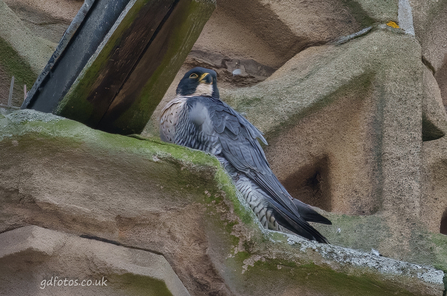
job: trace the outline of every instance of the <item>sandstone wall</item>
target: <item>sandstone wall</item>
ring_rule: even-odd
[[[443,295],[443,271],[447,271],[447,161],[446,157],[447,105],[447,1],[400,0],[256,1],[217,0],[218,6],[177,76],[146,127],[143,136],[158,137],[158,114],[166,102],[174,97],[176,84],[187,70],[198,65],[216,69],[222,98],[242,113],[266,134],[269,145],[265,149],[273,170],[292,195],[316,207],[333,221],[333,226],[316,226],[331,242],[333,246],[323,246],[280,234],[261,231],[241,202],[215,160],[201,153],[168,145],[101,133],[71,121],[21,111],[0,118],[0,143],[3,159],[0,163],[1,235],[1,266],[12,266],[0,271],[0,279],[12,294],[37,293],[41,280],[59,272],[72,277],[106,275],[113,284],[111,289],[95,289],[94,293],[143,295],[155,287],[153,294],[200,295],[366,295]],[[4,103],[12,74],[19,79],[17,93],[37,75],[82,1],[0,1],[0,33],[0,41],[8,45],[8,59],[0,51],[0,103]],[[28,285],[14,285],[8,274],[22,274]],[[72,289],[54,290],[50,293],[74,293]],[[21,61],[17,66],[4,61]],[[21,99],[17,96],[14,102],[20,106]],[[93,290],[75,290],[87,294]]]

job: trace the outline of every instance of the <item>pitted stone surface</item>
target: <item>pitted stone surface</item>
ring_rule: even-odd
[[[162,143],[109,134],[94,130],[74,121],[22,110],[0,118],[1,133],[9,135],[0,139],[0,147],[3,156],[0,168],[0,229],[3,240],[10,247],[4,247],[3,265],[21,267],[23,262],[30,261],[35,268],[21,274],[24,282],[33,283],[32,290],[20,294],[34,294],[44,277],[49,279],[57,273],[69,277],[78,277],[81,272],[97,275],[110,273],[109,282],[124,283],[111,292],[96,288],[87,292],[112,294],[116,291],[131,291],[127,295],[144,295],[148,275],[142,269],[123,264],[116,250],[124,250],[130,256],[139,250],[145,254],[145,250],[163,255],[187,290],[194,295],[230,295],[239,293],[245,295],[280,295],[284,293],[306,295],[334,295],[335,291],[347,295],[362,295],[366,290],[372,295],[440,295],[443,285],[438,283],[440,275],[424,266],[419,277],[414,272],[414,265],[401,263],[411,271],[391,274],[376,265],[382,261],[365,253],[333,246],[324,246],[297,239],[283,234],[262,230],[251,212],[240,203],[230,181],[215,158],[201,152]],[[355,240],[355,233],[363,231],[369,222],[353,217],[340,216],[325,212],[335,224],[320,230],[326,235],[341,229],[337,236]],[[139,258],[131,264],[141,265],[145,256]],[[73,255],[59,256],[63,250]],[[126,275],[130,267],[136,275]],[[386,228],[377,232],[387,236]],[[70,273],[73,266],[78,266],[75,273]],[[57,239],[61,232],[66,239]],[[284,283],[278,287],[278,278]],[[24,227],[30,224],[40,227]],[[44,233],[59,234],[49,236]],[[41,276],[42,271],[49,271]]]
[[[308,249],[311,249],[321,254],[324,259],[335,261],[343,265],[351,265],[359,267],[365,267],[373,269],[383,274],[398,275],[403,275],[417,278],[429,283],[443,285],[444,272],[436,269],[431,266],[413,264],[385,257],[336,246],[317,244],[296,236],[288,235],[288,243],[292,245],[296,244],[300,245],[300,251],[304,252]]]
[[[441,220],[447,208],[446,137],[422,142],[425,130],[436,136],[447,129],[442,102],[446,105],[446,1],[410,0],[416,37],[386,25],[390,20],[402,26],[398,13],[399,0],[358,0],[348,2],[344,1],[293,1],[282,7],[274,1],[260,0],[245,3],[234,1],[221,2],[195,46],[196,55],[191,55],[169,90],[166,99],[171,100],[180,77],[195,64],[218,68],[223,97],[240,110],[274,139],[276,131],[293,126],[300,136],[286,133],[280,138],[293,144],[279,153],[281,141],[271,141],[267,149],[272,166],[285,176],[287,171],[281,168],[281,159],[291,165],[300,157],[303,170],[285,179],[291,189],[301,177],[305,190],[293,192],[314,199],[318,206],[336,213],[327,213],[335,225],[320,229],[335,246],[322,246],[282,234],[261,231],[250,213],[224,188],[217,164],[201,154],[163,144],[104,134],[70,121],[38,114],[18,113],[0,118],[0,144],[2,155],[0,166],[0,230],[5,234],[31,223],[76,236],[85,235],[163,254],[185,286],[195,295],[259,295],[263,294],[278,295],[443,295],[442,270],[447,271],[447,238],[439,233]],[[17,247],[7,249],[6,259],[32,252],[32,262],[49,262],[62,246],[35,239],[34,250],[26,243],[11,243]],[[240,87],[257,84],[247,65],[269,69],[267,76],[278,69],[269,79],[252,88]],[[371,30],[347,39],[343,46],[322,43],[358,32],[370,26]],[[325,136],[332,141],[320,141],[332,153],[320,153],[316,138]],[[7,1],[11,3],[35,3],[49,7],[50,1],[31,0]],[[240,3],[256,8],[248,12],[233,6]],[[123,276],[116,281],[142,283],[137,279]],[[362,191],[372,178],[378,180],[369,191]],[[381,253],[383,257],[370,254],[371,247]],[[20,22],[15,22],[19,31],[27,31]],[[9,88],[9,76],[0,88]],[[82,270],[94,269],[96,260]],[[78,1],[58,1],[59,3],[82,4]],[[291,92],[302,100],[291,100]],[[231,74],[239,68],[244,75]],[[264,104],[270,96],[273,105]],[[355,129],[366,122],[366,129]],[[390,195],[383,195],[382,184]],[[332,190],[337,194],[323,197]],[[34,55],[34,65],[41,55]],[[333,182],[325,182],[331,174]],[[29,259],[25,255],[16,262]],[[295,9],[283,9],[290,4]],[[384,100],[372,100],[382,95]],[[374,161],[381,158],[389,163]],[[98,254],[86,252],[93,258]]]
[[[146,251],[128,248],[109,243],[79,237],[35,226],[27,226],[0,234],[0,281],[2,288],[0,295],[60,295],[64,293],[68,294],[122,295],[164,295],[185,296],[190,295],[163,256]],[[24,280],[18,285],[15,277],[19,274]],[[94,281],[89,287],[87,282],[82,286],[84,278]],[[22,270],[26,265],[26,271]]]

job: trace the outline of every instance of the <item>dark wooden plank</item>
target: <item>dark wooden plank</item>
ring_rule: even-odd
[[[106,131],[124,134],[140,133],[171,83],[215,7],[215,3],[211,1],[178,0],[170,11],[143,54],[139,62],[131,73],[100,122],[98,128]]]

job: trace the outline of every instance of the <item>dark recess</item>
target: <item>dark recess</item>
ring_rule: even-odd
[[[289,176],[283,183],[284,186],[293,197],[298,199],[305,203],[322,209],[326,211],[331,211],[332,207],[328,176],[328,159],[325,157],[315,163],[300,170]]]
[[[447,235],[447,209],[446,209],[443,214],[440,225],[440,233],[446,235]]]

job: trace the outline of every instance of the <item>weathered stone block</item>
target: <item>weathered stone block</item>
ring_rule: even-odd
[[[353,240],[341,227],[341,235],[328,234],[330,240],[345,246],[352,246],[353,241],[361,248],[375,247],[384,254],[395,258],[428,262],[431,246],[421,244],[414,234],[427,227],[420,218],[422,189],[422,140],[439,138],[445,134],[447,119],[445,112],[440,107],[436,86],[425,82],[432,79],[421,60],[421,48],[412,36],[400,34],[398,29],[381,29],[340,46],[322,46],[305,50],[292,59],[265,81],[253,87],[220,93],[229,104],[246,113],[248,119],[265,132],[270,145],[266,147],[267,156],[275,173],[295,197],[328,211],[350,215],[373,215],[384,222],[381,227],[376,228],[378,222],[366,221],[370,231],[362,227],[361,235]],[[434,213],[429,219],[439,220],[438,213]],[[373,240],[361,240],[366,234]]]
[[[399,0],[381,0],[377,1],[373,0],[360,0],[346,1],[342,1],[355,12],[357,17],[363,24],[367,24],[371,25],[373,22],[386,23],[390,21],[397,22],[398,18]]]
[[[50,0],[46,1],[38,0],[3,0],[14,12],[21,20],[26,27],[35,35],[52,42],[56,45],[60,40],[62,36],[76,14],[78,12],[84,1],[62,0]]]
[[[128,248],[109,243],[79,237],[35,226],[26,226],[0,234],[0,283],[2,287],[1,295],[72,295],[76,294],[95,295],[151,295],[155,296],[164,295],[183,296],[190,295],[163,256],[143,250]]]
[[[61,21],[68,22],[67,27],[77,13],[84,2],[84,0],[2,0],[15,11],[24,10],[34,10],[37,14],[44,13],[51,16],[52,18],[57,19]],[[40,25],[45,26],[42,22]],[[28,20],[22,20],[26,22]]]
[[[106,270],[121,270],[122,276],[111,275],[109,281],[123,284],[111,290],[109,294],[125,290],[127,294],[143,294],[152,286],[143,270],[144,255],[132,260],[135,249],[163,254],[187,290],[194,295],[261,295],[333,295],[337,293],[344,295],[441,295],[443,272],[428,266],[417,265],[330,245],[322,245],[292,236],[260,229],[254,216],[238,199],[228,177],[214,157],[179,146],[110,134],[91,129],[77,122],[30,110],[22,110],[0,118],[0,148],[2,152],[0,167],[0,231],[5,235],[14,234],[13,230],[30,224],[59,231],[50,235],[34,235],[46,239],[31,239],[34,250],[22,239],[2,237],[9,247],[2,249],[10,255],[3,257],[1,266],[21,267],[28,260],[34,267],[15,272],[21,277],[7,287],[20,288],[20,283],[34,283],[37,288],[41,282],[39,270],[48,270],[48,279],[57,272],[69,276],[73,266],[79,266],[76,271],[92,271],[95,275]],[[326,234],[336,233],[336,227],[342,227],[341,235],[349,232],[352,239],[361,240],[355,237],[362,221],[355,218],[330,214],[336,225],[318,229]],[[124,252],[131,262],[123,267],[117,253]],[[144,276],[125,275],[134,264],[143,266],[134,272]],[[61,245],[56,237],[68,235],[66,243]],[[64,254],[72,253],[72,257],[58,256]],[[82,258],[76,263],[69,258]],[[24,250],[14,256],[14,250]],[[94,293],[101,295],[99,287]],[[29,252],[31,259],[24,259]],[[441,254],[437,262],[444,260]]]
[[[432,1],[410,0],[413,8],[414,22],[416,36],[422,47],[423,61],[432,72],[435,77],[440,88],[444,106],[447,106],[447,37],[444,32],[447,30],[447,1]]]
[[[38,74],[45,65],[54,48],[54,44],[45,40],[35,36],[22,22],[12,10],[2,1],[0,1],[0,104],[7,104],[12,75],[15,77],[15,86],[13,90],[13,105],[18,106],[23,102],[24,96],[24,84],[30,89]]]
[[[37,37],[32,34],[29,29],[25,27],[21,21],[3,1],[0,1],[0,37],[8,43],[13,48],[17,51],[18,55],[28,63],[35,75],[40,72],[46,63],[51,54],[54,49],[54,44]]]

